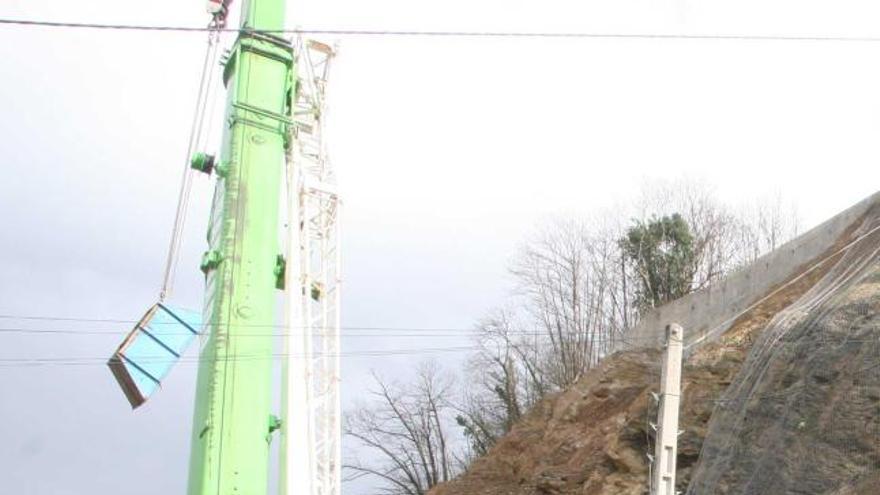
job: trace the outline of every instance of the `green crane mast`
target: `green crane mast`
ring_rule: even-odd
[[[291,101],[295,99],[294,60],[289,42],[269,33],[284,29],[284,0],[246,0],[242,2],[241,28],[222,75],[228,92],[223,144],[216,170],[218,177],[208,230],[209,249],[201,262],[207,277],[203,319],[207,327],[200,354],[192,438],[188,491],[189,495],[263,495],[268,489],[269,445],[273,431],[280,425],[271,412],[273,338],[267,338],[275,318],[276,281],[279,268],[279,201],[291,114]]]

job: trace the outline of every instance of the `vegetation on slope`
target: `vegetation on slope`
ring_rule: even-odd
[[[433,490],[432,495],[498,494],[513,495],[539,494],[640,495],[648,493],[648,453],[652,452],[653,433],[650,423],[657,414],[651,392],[659,385],[659,351],[626,351],[610,356],[573,386],[540,402],[485,456],[476,460],[462,476]],[[725,390],[737,377],[753,344],[774,316],[800,298],[835,265],[838,255],[816,269],[790,283],[739,318],[721,338],[700,348],[688,358],[683,375],[683,396],[678,457],[678,490],[686,490],[697,464],[714,410],[723,400]],[[851,238],[848,231],[824,256],[832,254]]]

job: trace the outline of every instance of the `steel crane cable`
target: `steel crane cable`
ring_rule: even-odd
[[[212,81],[216,65],[219,42],[219,28],[209,29],[208,42],[202,67],[196,104],[189,136],[181,179],[175,216],[163,276],[162,284],[159,295],[159,300],[164,301],[169,297],[173,288],[182,240],[182,235],[186,220],[191,190],[193,171],[189,164],[194,153],[203,142],[204,126],[207,105],[212,95]]]

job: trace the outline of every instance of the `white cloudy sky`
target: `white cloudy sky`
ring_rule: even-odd
[[[721,198],[730,202],[777,190],[797,202],[805,224],[813,225],[877,189],[880,122],[880,43],[584,39],[454,39],[343,37],[331,80],[330,148],[346,201],[344,326],[465,328],[508,292],[505,265],[519,241],[540,218],[557,212],[586,213],[624,201],[644,178],[689,175],[714,183]],[[80,31],[0,26],[0,136],[3,173],[0,182],[0,314],[132,319],[153,302],[159,284],[204,44],[200,34]],[[153,401],[133,414],[102,365],[20,367],[6,365],[0,367],[0,464],[9,493],[50,495],[92,493],[180,493],[184,490],[195,367],[179,366]],[[315,28],[495,30],[880,36],[880,5],[867,1],[753,1],[617,0],[574,2],[480,1],[327,0],[292,2],[288,25]],[[86,1],[6,0],[0,8],[0,17],[64,21],[199,26],[206,22],[202,1]],[[116,337],[60,334],[47,337],[0,331],[0,357],[107,357],[118,342]],[[194,307],[200,305],[201,283],[196,260],[202,250],[210,180],[198,178],[184,248],[177,301]],[[370,368],[394,375],[423,356],[346,359],[344,389],[346,403],[360,396]],[[461,345],[461,340],[407,338],[344,339],[345,350],[411,348]],[[0,328],[123,331],[125,326],[1,319]]]

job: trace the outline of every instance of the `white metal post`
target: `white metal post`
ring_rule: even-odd
[[[666,327],[666,344],[661,374],[661,390],[658,416],[652,485],[654,495],[675,495],[677,443],[678,431],[679,410],[681,395],[681,380],[683,345],[683,328],[677,324],[671,324]]]

